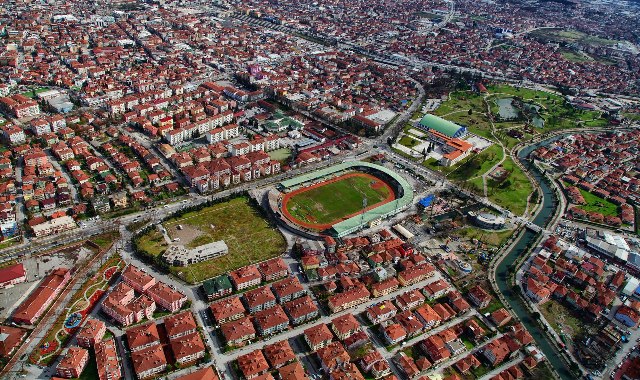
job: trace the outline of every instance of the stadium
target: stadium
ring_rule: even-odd
[[[304,234],[317,236],[323,234],[341,238],[366,227],[376,225],[384,219],[403,211],[412,204],[413,190],[408,182],[398,174],[382,166],[360,161],[346,162],[290,179],[280,183],[268,193],[269,208],[280,222],[293,229]]]

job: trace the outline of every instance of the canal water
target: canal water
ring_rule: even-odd
[[[526,252],[527,246],[535,241],[538,234],[527,229],[514,247],[497,266],[496,273],[497,286],[513,310],[534,338],[538,346],[563,380],[574,380],[568,367],[560,357],[555,347],[547,339],[546,335],[528,311],[519,296],[512,291],[508,278],[508,268],[520,256]],[[537,225],[543,227],[550,221],[556,207],[557,201],[556,195],[552,188],[544,181],[544,177],[536,168],[530,171],[532,175],[538,182],[542,191],[543,201],[542,208],[532,222]],[[522,149],[517,158],[527,167],[526,155],[538,147],[548,143],[553,140],[548,140],[538,144]]]

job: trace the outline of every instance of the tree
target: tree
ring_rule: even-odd
[[[473,114],[473,110],[471,107],[468,111],[468,115],[472,115]]]

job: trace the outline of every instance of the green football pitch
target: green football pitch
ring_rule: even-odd
[[[363,198],[367,200],[367,209],[373,208],[380,204],[392,200],[394,195],[392,190],[387,183],[373,176],[363,173],[350,173],[331,181],[296,191],[287,195],[284,205],[285,210],[294,221],[308,228],[325,229],[345,218],[352,216],[363,210]]]

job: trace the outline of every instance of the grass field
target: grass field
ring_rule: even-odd
[[[168,220],[162,225],[168,230],[178,224],[193,227],[202,233],[186,246],[190,248],[223,239],[229,247],[229,253],[225,256],[191,265],[187,267],[170,267],[171,272],[189,283],[200,282],[204,280],[249,264],[265,260],[282,254],[286,248],[285,239],[279,231],[271,226],[254,207],[250,205],[247,198],[240,197]],[[139,239],[139,248],[154,256],[160,255],[167,247],[161,234],[154,229]]]
[[[605,216],[619,216],[618,206],[611,202],[603,198],[601,198],[589,192],[582,189],[579,189],[587,204],[578,206],[580,208],[588,212],[596,212],[600,213]]]
[[[363,198],[367,197],[367,206],[373,206],[383,201],[392,195],[391,189],[382,181],[371,176],[361,173],[334,181],[291,196],[285,206],[291,216],[303,222],[320,225],[327,224],[332,224],[349,215],[359,212],[362,208]]]
[[[489,199],[502,206],[507,208],[515,214],[522,215],[526,209],[528,197],[533,191],[533,187],[529,180],[519,167],[513,161],[509,156],[502,164],[503,169],[511,173],[503,182],[498,183],[492,179],[487,180],[488,195]]]

